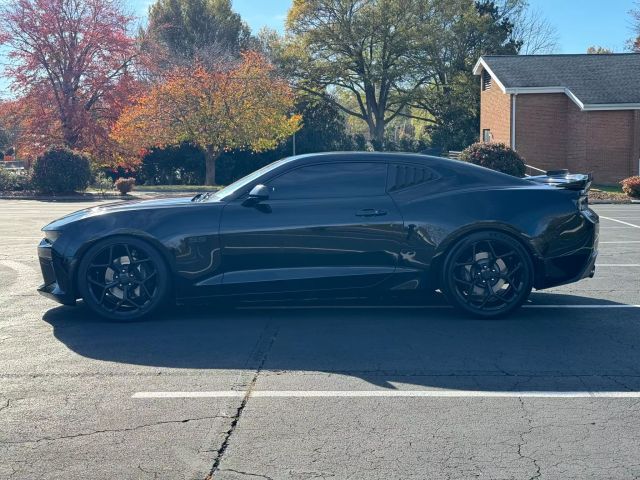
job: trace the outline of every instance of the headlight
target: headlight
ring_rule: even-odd
[[[48,230],[43,233],[45,233],[45,237],[50,243],[54,243],[58,238],[61,232],[52,230]]]

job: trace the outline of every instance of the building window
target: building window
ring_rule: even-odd
[[[491,142],[492,138],[491,132],[490,129],[483,129],[482,134],[482,141],[486,143],[487,143]]]
[[[490,89],[492,85],[492,79],[491,75],[486,71],[488,70],[483,70],[481,78],[482,80],[482,90],[485,91]]]

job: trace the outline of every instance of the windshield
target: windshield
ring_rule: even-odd
[[[245,187],[253,182],[261,176],[275,168],[276,168],[287,160],[286,158],[274,162],[257,170],[250,174],[225,187],[218,191],[209,198],[211,200],[220,200],[232,195],[243,189]]]

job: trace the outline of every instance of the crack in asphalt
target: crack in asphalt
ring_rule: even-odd
[[[220,464],[243,412],[246,406],[269,354],[278,334],[279,330],[279,326],[272,326],[269,322],[265,328],[257,343],[255,353],[250,357],[253,359],[259,358],[259,362],[240,404],[237,409],[230,426],[224,437],[223,441],[214,458],[211,469],[205,480],[213,480],[215,474],[219,469]]]
[[[160,421],[148,424],[137,425],[137,426],[118,429],[110,429],[98,430],[90,432],[83,432],[71,435],[66,435],[55,437],[45,437],[32,440],[10,441],[0,441],[0,444],[18,445],[25,444],[56,441],[61,440],[78,438],[107,433],[117,433],[135,431],[140,429],[152,427],[169,424],[182,424],[191,422],[209,420],[217,418],[230,418],[229,416],[221,415],[216,415],[214,416],[210,416],[177,420]]]
[[[537,479],[541,477],[541,467],[538,463],[538,460],[532,457],[523,454],[522,449],[526,444],[524,437],[532,433],[535,428],[532,423],[529,413],[524,404],[524,399],[518,398],[520,406],[524,414],[523,417],[527,422],[528,426],[528,430],[524,431],[519,434],[519,438],[520,440],[517,447],[517,452],[520,458],[526,459],[531,461],[536,469],[535,474],[528,479],[533,480]]]
[[[253,477],[262,478],[269,480],[274,480],[273,478],[265,475],[252,473],[248,472],[231,469],[221,469],[217,471],[224,472],[230,472],[239,474],[245,476]]]

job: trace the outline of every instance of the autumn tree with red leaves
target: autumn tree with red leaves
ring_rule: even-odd
[[[0,44],[7,48],[11,63],[4,71],[12,81],[12,90],[17,94],[23,127],[22,143],[31,146],[36,152],[56,143],[98,154],[107,147],[110,129],[136,87],[136,82],[130,70],[136,50],[135,41],[127,34],[134,18],[127,14],[119,0],[13,0],[0,9]]]
[[[294,105],[294,96],[287,82],[277,77],[273,66],[262,56],[253,52],[244,52],[240,62],[228,70],[213,70],[200,67],[192,68],[177,68],[167,75],[166,81],[153,87],[132,106],[125,110],[113,129],[112,136],[132,155],[137,155],[145,147],[165,147],[186,141],[199,146],[206,152],[206,184],[214,185],[216,161],[225,150],[235,149],[266,150],[274,147],[300,129],[300,116],[289,114]]]

